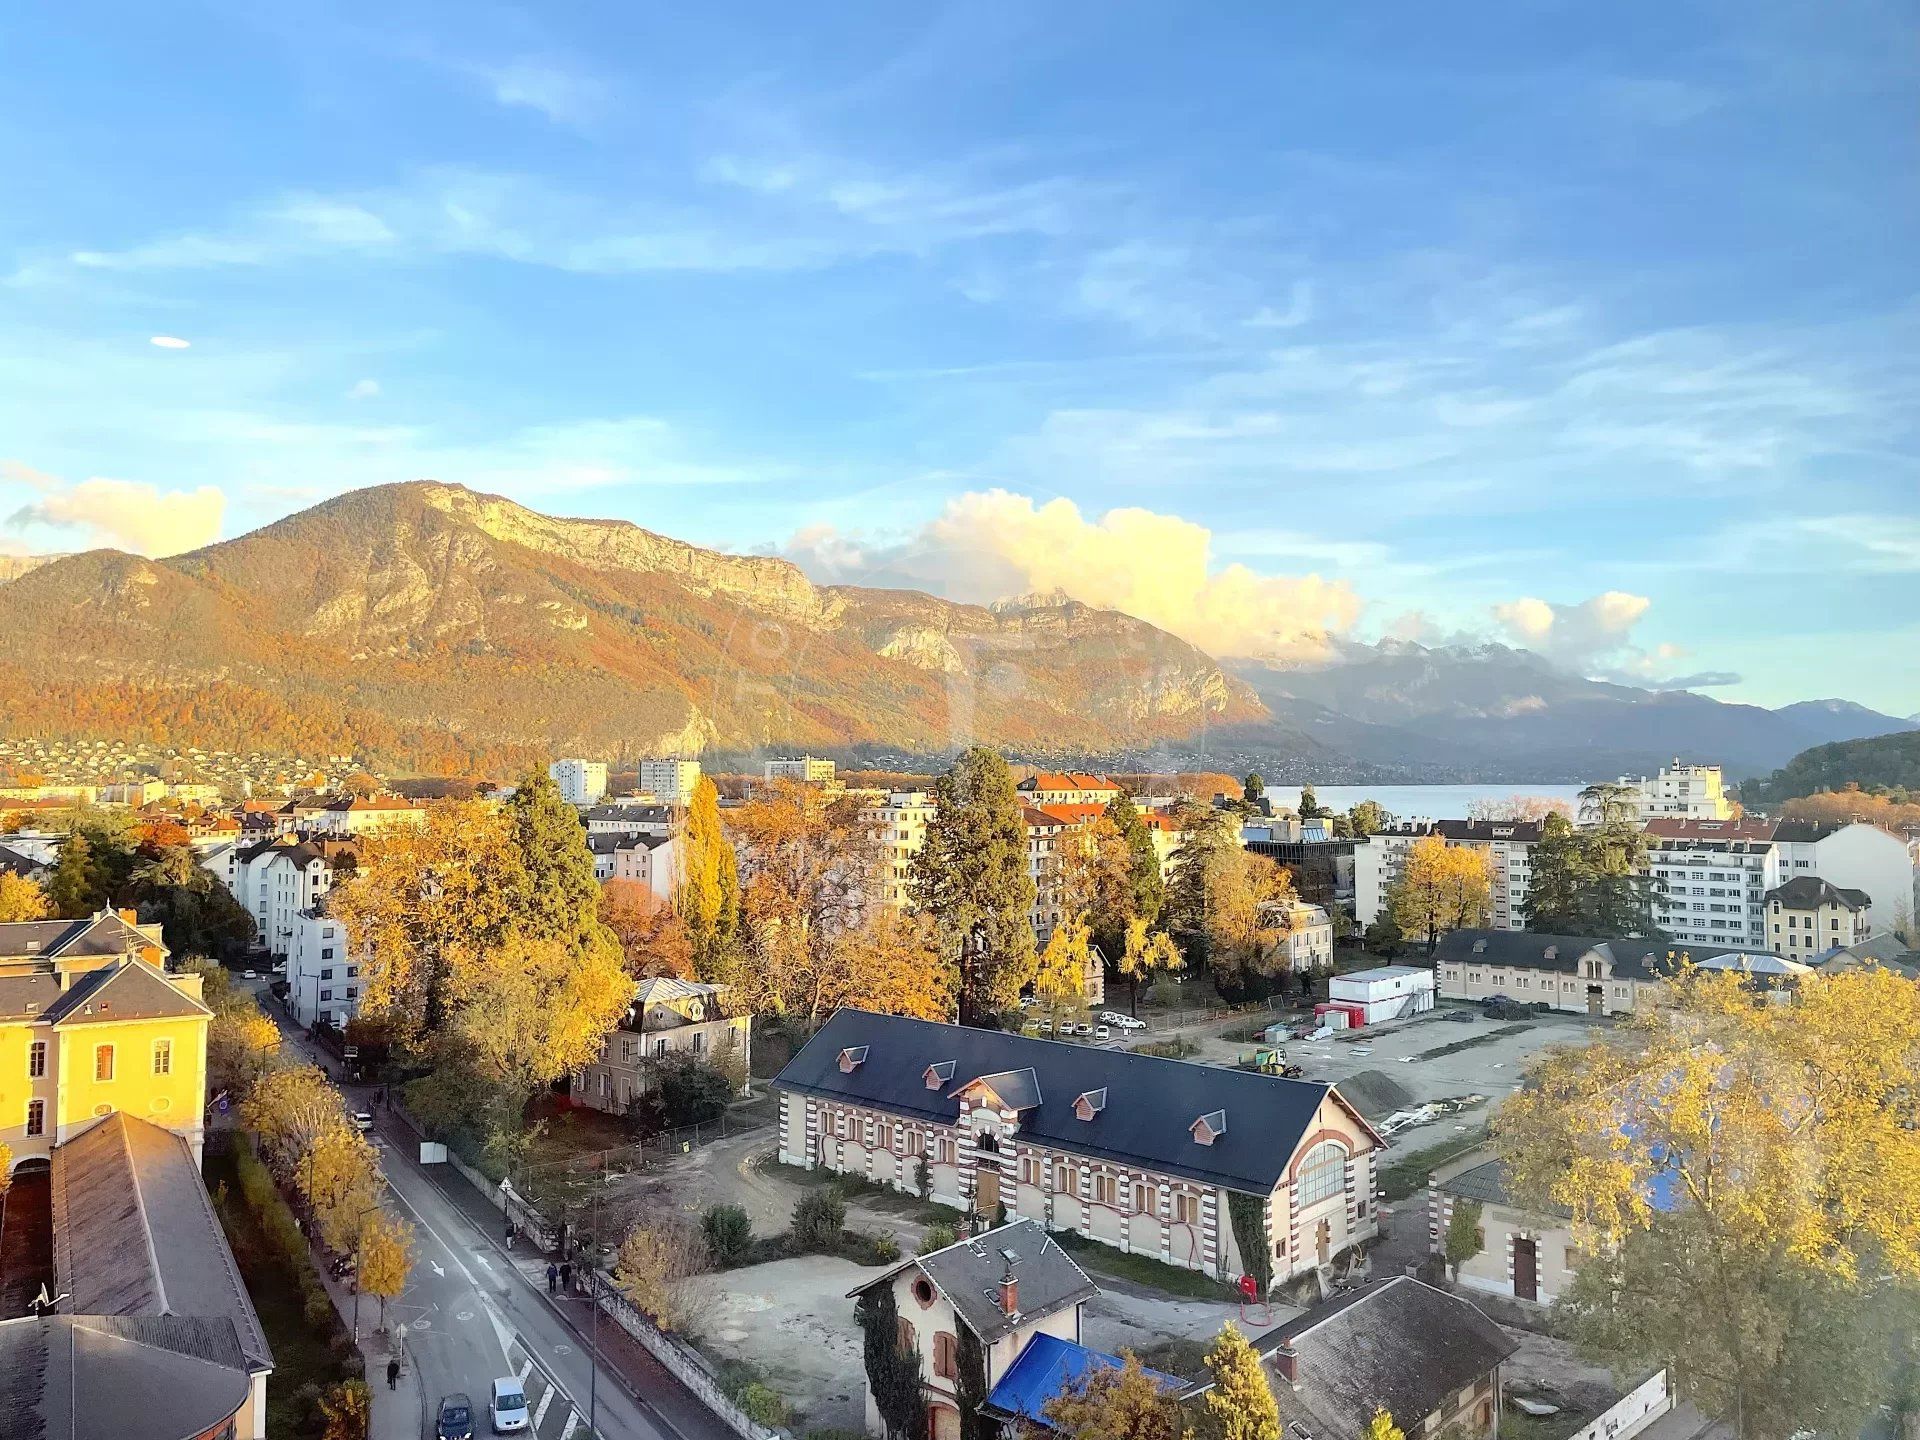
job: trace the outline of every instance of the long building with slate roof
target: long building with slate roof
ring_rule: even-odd
[[[930,1198],[991,1221],[1024,1219],[1229,1280],[1265,1272],[1278,1284],[1376,1234],[1374,1167],[1385,1142],[1332,1085],[843,1008],[797,1053],[773,1083],[781,1096],[780,1156],[786,1163],[847,1173]]]

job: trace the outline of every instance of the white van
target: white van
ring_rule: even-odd
[[[530,1426],[530,1417],[523,1386],[519,1379],[509,1376],[492,1380],[489,1404],[489,1411],[492,1430],[496,1435],[526,1431]]]

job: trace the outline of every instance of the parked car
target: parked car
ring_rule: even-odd
[[[1472,1023],[1476,1017],[1470,1010],[1456,1009],[1448,1012],[1443,1018],[1449,1021],[1458,1022]]]
[[[1035,996],[1024,994],[1018,997],[1017,1003],[1020,1008],[1025,1009],[1030,1007],[1037,1002]]]
[[[1121,1015],[1115,1018],[1112,1023],[1127,1031],[1146,1029],[1146,1022],[1134,1017]]]
[[[492,1380],[489,1404],[490,1420],[494,1434],[508,1434],[527,1430],[530,1425],[530,1416],[523,1386],[519,1379],[509,1376]]]
[[[458,1392],[443,1396],[439,1406],[435,1429],[435,1440],[474,1440],[474,1428],[471,1402],[466,1394]]]
[[[1111,1028],[1106,1024],[1099,1024],[1094,1027],[1093,1032],[1094,1038],[1098,1040],[1106,1040],[1111,1038]]]

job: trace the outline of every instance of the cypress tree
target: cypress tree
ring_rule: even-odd
[[[1167,894],[1159,857],[1149,829],[1131,795],[1123,790],[1107,806],[1105,812],[1127,843],[1131,856],[1134,916],[1151,926],[1158,921]]]
[[[710,778],[703,777],[694,791],[680,839],[680,877],[674,907],[688,934],[696,977],[710,984],[730,981],[736,958],[739,921],[739,885],[736,857],[719,815],[717,788]]]

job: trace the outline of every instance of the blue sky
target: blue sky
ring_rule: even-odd
[[[22,551],[109,544],[160,553],[236,533],[350,487],[427,476],[494,490],[553,513],[619,516],[704,545],[790,553],[819,578],[919,584],[967,599],[1052,587],[1138,612],[1218,651],[1315,655],[1322,634],[1518,640],[1592,673],[1715,684],[1710,694],[1771,704],[1836,693],[1904,714],[1920,710],[1920,304],[1914,16],[1896,4],[1088,5],[774,6],[197,5],[12,8],[0,21],[0,176],[0,545]]]

